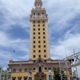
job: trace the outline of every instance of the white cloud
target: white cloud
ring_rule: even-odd
[[[77,0],[55,0],[57,1],[53,0],[48,1],[50,0],[45,1],[47,0],[43,0],[44,4],[43,2],[43,5],[47,10],[49,17],[49,21],[50,25],[52,23],[53,25],[51,26],[55,26],[50,28],[57,31],[59,31],[65,28],[65,25],[68,23],[66,22],[74,17],[72,16],[78,15],[76,14],[80,13],[80,5],[79,0],[75,1]],[[15,25],[16,23],[22,25],[22,27],[26,27],[28,26],[29,28],[29,16],[31,12],[32,7],[34,7],[34,2],[35,0],[30,1],[28,0],[10,0],[4,1],[6,0],[1,0],[0,3],[0,11],[3,12],[4,17],[5,21],[6,19],[5,24],[2,25],[3,30],[4,29],[7,29],[8,26],[8,29],[11,28],[11,25]],[[28,20],[26,19],[25,21],[24,18],[28,18]],[[53,24],[54,23],[56,23],[56,25]]]
[[[7,47],[8,43],[7,45],[8,39],[8,37],[5,32],[1,31],[0,32],[0,46],[5,46],[6,45]]]
[[[69,22],[70,21],[74,18],[77,17],[75,16],[80,14],[80,1],[79,0],[75,1],[77,0],[49,0],[51,1],[47,0],[48,1],[45,0],[43,1],[47,3],[43,5],[46,7],[48,13],[49,19],[49,24],[53,24],[52,25],[48,27],[52,28],[50,30],[50,32],[54,30],[54,31],[58,32],[63,30],[71,26],[68,25],[70,25]]]
[[[3,15],[2,18],[3,16],[2,20],[4,20],[4,22],[0,27],[2,29],[6,30],[10,28],[11,30],[12,26],[12,25],[16,25],[17,24],[22,25],[19,27],[23,26],[21,27],[29,27],[29,16],[31,11],[30,11],[32,8],[34,1],[33,3],[34,0],[31,1],[27,0],[10,0],[4,1],[6,0],[1,0],[0,3],[0,11]]]
[[[2,50],[0,48],[0,66],[5,67],[6,70],[7,66],[7,65],[9,61],[12,57],[12,53],[11,55],[10,51]]]
[[[8,36],[10,35],[3,31],[0,31],[0,46],[6,47],[9,48],[17,48],[19,51],[19,49],[25,51],[27,51],[26,46],[27,48],[27,43],[29,43],[29,40],[25,39],[18,39],[20,38],[16,39],[12,39]]]
[[[3,67],[7,67],[7,63],[8,64],[10,59],[17,60],[27,60],[29,57],[28,53],[29,55],[29,40],[25,39],[11,39],[9,35],[5,32],[4,31],[0,31],[0,65],[5,66]],[[15,53],[12,51],[15,50]],[[22,55],[23,55],[23,56],[22,57]],[[16,57],[17,56],[19,57]]]
[[[57,58],[57,59],[61,58],[61,59],[65,57],[66,57],[66,52],[68,57],[69,56],[72,54],[73,54],[73,49],[77,52],[79,52],[80,50],[80,44],[79,46],[80,42],[80,34],[72,35],[68,34],[67,36],[69,36],[63,40],[59,40],[57,44],[58,45],[51,45],[51,50],[50,48],[51,52],[52,58]],[[65,53],[65,49],[66,47],[66,51]]]
[[[7,57],[6,58],[10,56],[6,55],[8,56],[5,55],[4,57],[3,52],[5,53],[7,50],[8,50],[11,56],[12,54],[12,52],[10,51],[16,50],[17,52],[20,51],[21,53],[21,51],[25,53],[23,54],[29,54],[29,40],[25,39],[27,40],[23,39],[11,39],[8,34],[2,31],[0,31],[0,47],[4,48],[4,49],[1,50],[0,48],[0,57],[2,57],[3,55],[4,58]],[[15,54],[15,56],[17,55],[19,54]],[[6,47],[6,51],[5,49]],[[2,50],[4,51],[2,52]]]

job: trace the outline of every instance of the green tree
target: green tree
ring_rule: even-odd
[[[36,77],[35,80],[40,80],[40,78],[38,77]]]
[[[60,74],[60,71],[59,66],[58,68],[54,68],[54,80],[61,80],[61,78],[59,72]],[[61,71],[62,75],[62,80],[67,80],[67,77],[65,75],[63,70]]]

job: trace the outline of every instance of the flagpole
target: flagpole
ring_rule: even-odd
[[[14,56],[15,50],[13,50],[13,54],[12,59],[14,59]]]

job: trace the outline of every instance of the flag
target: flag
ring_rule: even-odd
[[[11,72],[11,69],[9,68],[7,68],[7,72]]]

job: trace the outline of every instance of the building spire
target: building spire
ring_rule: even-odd
[[[42,6],[42,0],[35,0],[35,7],[37,8],[41,8]]]

